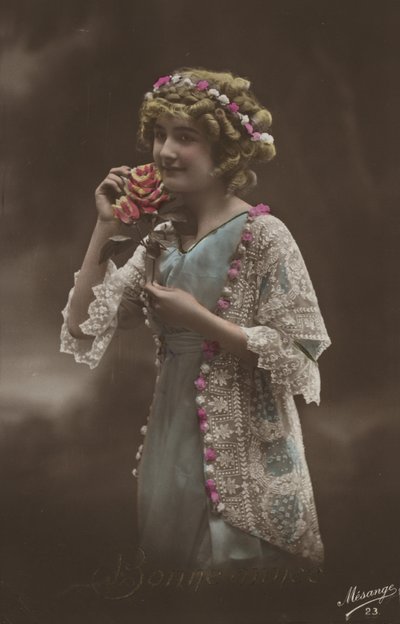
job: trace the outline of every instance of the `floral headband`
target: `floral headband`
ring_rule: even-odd
[[[248,116],[241,113],[237,103],[230,100],[225,94],[221,94],[216,88],[209,88],[209,84],[207,80],[201,80],[194,82],[188,77],[177,74],[161,76],[153,85],[153,92],[150,91],[145,94],[145,100],[153,99],[153,93],[158,94],[160,87],[168,84],[189,86],[200,91],[206,91],[207,95],[218,100],[220,104],[228,109],[232,113],[239,118],[240,122],[250,136],[252,141],[260,141],[269,144],[274,144],[274,137],[266,132],[262,133],[255,131]]]

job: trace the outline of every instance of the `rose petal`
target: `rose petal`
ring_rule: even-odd
[[[121,221],[126,224],[129,224],[131,221],[129,217],[130,216],[125,215],[119,208],[114,208],[114,215]]]

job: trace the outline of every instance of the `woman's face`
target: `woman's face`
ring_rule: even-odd
[[[197,123],[193,120],[188,120],[168,115],[162,115],[157,119],[154,128],[153,157],[156,165],[160,171],[165,186],[172,192],[181,193],[206,190],[214,181],[211,175],[215,165],[212,156],[212,147]]]

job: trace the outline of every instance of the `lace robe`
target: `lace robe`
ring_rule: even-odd
[[[330,344],[315,292],[299,249],[287,227],[276,217],[264,214],[256,217],[248,216],[242,232],[241,240],[231,258],[231,263],[215,313],[240,326],[246,337],[248,349],[258,355],[257,366],[250,370],[234,355],[220,350],[210,354],[210,344],[205,340],[203,347],[204,358],[200,364],[195,401],[199,418],[205,455],[204,480],[213,512],[232,526],[295,555],[320,563],[324,558],[310,478],[306,462],[299,418],[293,396],[301,393],[307,403],[320,401],[320,379],[317,359]],[[89,318],[80,326],[83,332],[95,336],[93,342],[71,338],[66,326],[70,297],[63,313],[65,321],[61,333],[62,351],[73,354],[76,360],[94,367],[98,364],[117,327],[132,305],[142,302],[146,265],[145,249],[140,245],[129,261],[118,270],[110,260],[103,283],[93,287],[95,298],[89,308]],[[166,356],[166,343],[159,326],[147,310],[147,324],[153,329],[157,350],[157,364],[161,370]],[[178,243],[173,228],[168,222],[157,229],[164,230],[166,241],[173,245]]]

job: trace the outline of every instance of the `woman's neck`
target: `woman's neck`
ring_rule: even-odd
[[[186,212],[187,210],[190,214],[190,219],[196,221],[197,225],[197,231],[196,238],[201,237],[206,234],[212,229],[219,226],[231,217],[249,209],[250,205],[234,195],[226,195],[225,189],[219,192],[209,192],[183,193],[179,195]]]

